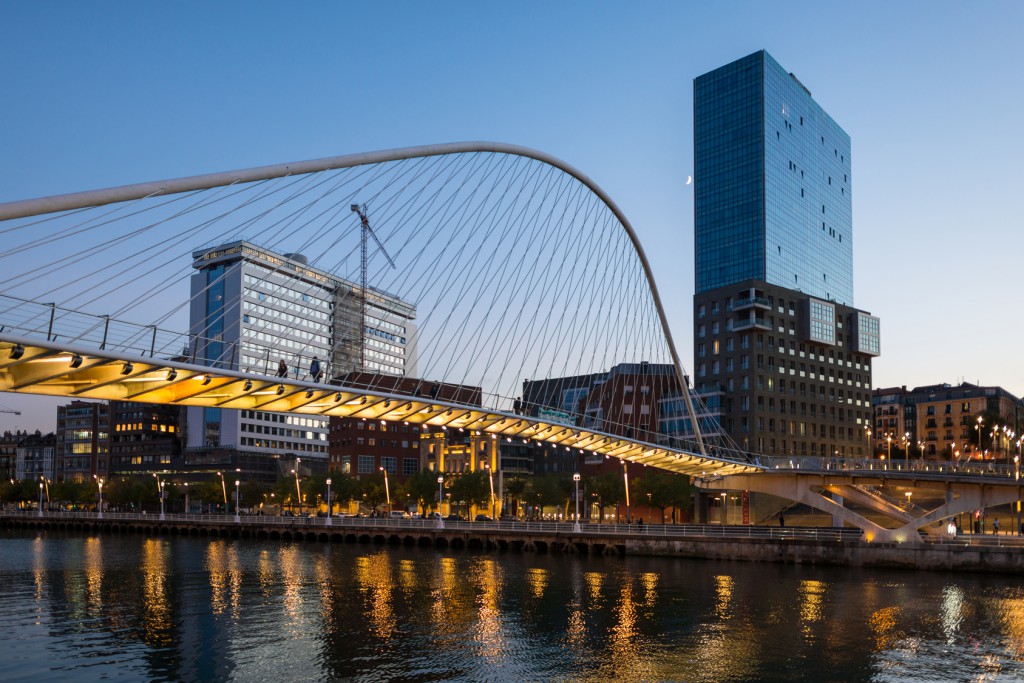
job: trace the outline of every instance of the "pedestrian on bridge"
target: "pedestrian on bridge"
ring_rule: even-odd
[[[288,367],[284,360],[280,359],[277,371],[277,377],[282,378],[286,378],[288,371]]]
[[[1000,530],[1000,524],[999,519],[997,516],[993,521],[993,531],[994,535],[998,535]]]
[[[311,362],[310,367],[310,375],[314,382],[320,383],[323,374],[323,370],[317,356],[314,356]]]

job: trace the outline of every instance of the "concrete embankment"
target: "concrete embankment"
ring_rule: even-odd
[[[584,526],[582,532],[571,532],[571,525],[551,525],[546,530],[495,524],[455,524],[441,530],[430,524],[395,524],[384,521],[363,520],[347,524],[341,519],[328,526],[321,520],[297,520],[285,523],[278,518],[243,518],[239,522],[230,517],[198,518],[183,516],[161,520],[154,516],[120,516],[116,518],[45,516],[0,513],[0,524],[3,528],[88,533],[139,533],[156,536],[167,535],[283,541],[415,546],[428,548],[553,553],[605,556],[631,555],[795,564],[999,573],[1024,572],[1024,547],[1009,537],[1003,546],[998,537],[984,537],[985,544],[970,541],[915,545],[860,542],[849,530],[820,533],[823,530],[777,529],[749,528],[766,533],[764,537],[722,538],[722,530],[708,529],[708,535],[670,536],[657,526],[615,532]],[[818,532],[819,538],[805,537]]]

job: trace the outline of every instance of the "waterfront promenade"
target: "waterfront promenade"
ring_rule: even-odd
[[[6,528],[95,533],[139,533],[154,536],[197,536],[262,540],[270,542],[293,541],[402,546],[459,550],[528,552],[601,556],[653,556],[816,565],[994,572],[1016,572],[1024,570],[1024,538],[1014,535],[964,535],[916,544],[865,542],[859,529],[826,527],[786,527],[695,525],[582,524],[576,531],[572,523],[503,521],[497,522],[445,521],[442,528],[436,521],[392,518],[302,517],[114,513],[17,511],[0,513],[0,525]]]

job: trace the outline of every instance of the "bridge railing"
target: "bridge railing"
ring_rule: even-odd
[[[199,335],[125,321],[108,315],[100,315],[0,294],[0,333],[117,353],[199,366],[233,370],[274,381],[279,361],[284,361],[288,368],[287,380],[315,382],[309,370],[314,357],[325,353],[312,351],[287,351],[263,344],[254,339],[228,344]],[[445,382],[422,379],[410,390],[397,386],[384,387],[375,382],[373,374],[354,373],[345,375],[344,383],[336,386],[402,395],[428,400],[452,401],[444,397],[454,385],[446,385],[440,397],[431,394],[431,387]],[[607,422],[598,430],[655,446],[695,454],[701,451],[695,438],[648,432],[633,435],[634,426]],[[466,403],[468,407],[509,414],[517,414],[528,420],[532,409],[530,403],[517,407],[518,399],[481,390],[468,392],[479,400],[479,405]],[[709,445],[709,454],[712,458],[748,465],[757,458],[753,454],[725,446]],[[581,426],[586,420],[585,415],[569,413],[563,423],[568,427]],[[334,376],[333,358],[320,358],[324,371],[322,380]],[[215,356],[206,355],[209,348],[218,350]],[[242,359],[259,359],[255,364]]]
[[[976,461],[955,462],[949,461],[940,462],[915,460],[905,461],[896,461],[866,458],[761,456],[758,462],[768,470],[795,470],[807,472],[860,471],[897,472],[902,474],[915,473],[935,475],[952,474],[1017,479],[1020,471],[1015,464]]]

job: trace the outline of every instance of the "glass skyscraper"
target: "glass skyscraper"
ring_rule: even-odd
[[[812,99],[810,91],[763,50],[696,78],[694,85],[695,128],[696,250],[696,292],[699,293],[752,278],[845,305],[853,305],[851,179],[850,136]]]
[[[695,229],[694,386],[720,419],[722,430],[744,449],[772,455],[866,456],[871,404],[871,358],[880,354],[879,319],[853,307],[851,167],[850,137],[813,99],[809,90],[763,50],[703,75],[694,80]]]

